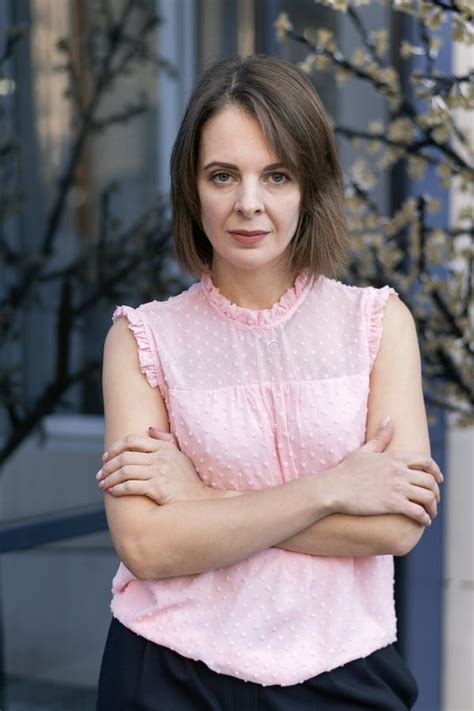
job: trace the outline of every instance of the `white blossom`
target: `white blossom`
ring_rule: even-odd
[[[275,28],[278,41],[284,41],[288,37],[288,32],[294,29],[292,24],[287,13],[283,11],[277,18],[274,23],[274,28]]]

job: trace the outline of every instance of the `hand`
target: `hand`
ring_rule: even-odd
[[[373,438],[347,457],[338,465],[328,472],[328,486],[338,512],[355,515],[375,515],[389,513],[402,514],[424,525],[431,525],[431,519],[437,516],[437,504],[440,500],[439,484],[445,480],[437,464],[430,456],[414,452],[383,451],[388,444],[393,434],[393,424],[391,420],[385,427],[381,426]]]
[[[129,434],[116,442],[108,449],[105,462],[98,474],[100,488],[114,495],[145,495],[160,505],[182,500],[195,500],[199,498],[208,498],[212,495],[209,489],[200,479],[190,459],[181,452],[173,435],[154,428],[149,428],[150,436],[135,434]]]

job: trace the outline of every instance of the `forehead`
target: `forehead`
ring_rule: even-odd
[[[270,162],[276,162],[277,158],[274,148],[269,144],[261,127],[257,120],[247,112],[239,107],[231,106],[224,109],[207,121],[202,127],[199,144],[199,159],[201,164],[210,160],[217,160],[237,162],[253,157]]]

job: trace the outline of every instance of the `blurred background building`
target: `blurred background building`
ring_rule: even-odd
[[[95,479],[104,445],[100,369],[74,383],[5,461],[0,476],[0,583],[3,684],[1,708],[9,711],[94,710],[97,677],[110,618],[111,581],[119,563],[105,525],[102,498]],[[69,192],[51,269],[58,268],[75,252],[95,249],[101,212],[100,196],[112,180],[121,184],[114,206],[116,218],[128,224],[144,212],[158,193],[166,196],[169,189],[169,156],[183,112],[197,76],[211,58],[266,52],[299,63],[307,54],[299,45],[276,41],[274,22],[285,11],[295,26],[329,26],[343,45],[353,42],[348,20],[309,0],[148,0],[142,4],[162,20],[150,35],[151,49],[173,68],[174,74],[140,65],[109,90],[102,107],[105,116],[117,113],[140,92],[150,109],[93,137],[84,148],[75,185]],[[432,454],[446,475],[439,515],[414,551],[396,562],[400,650],[421,685],[417,711],[464,711],[473,710],[474,570],[472,511],[474,502],[472,478],[473,446],[472,428],[458,428],[443,412],[431,429]],[[0,101],[11,110],[3,119],[6,136],[8,116],[15,121],[15,136],[21,144],[21,181],[25,201],[7,225],[14,242],[31,255],[38,248],[59,189],[58,176],[70,157],[73,113],[65,74],[58,69],[65,59],[56,46],[60,38],[73,38],[86,30],[100,3],[93,0],[0,0],[0,26],[4,44],[7,26],[29,28],[13,55],[8,76],[0,76]],[[45,280],[39,299],[32,302],[22,321],[21,333],[7,354],[21,372],[25,402],[32,402],[47,386],[57,354],[57,322],[56,293]],[[382,100],[357,83],[337,92],[331,74],[322,72],[311,78],[333,119],[349,117],[362,129],[385,112]],[[87,322],[75,330],[70,358],[76,369],[100,357],[113,306],[102,302],[88,312]],[[164,248],[160,277],[147,293],[150,298],[161,298],[181,290],[187,283]],[[409,29],[394,16],[392,3],[371,6],[368,22],[387,28],[392,42],[401,43]],[[379,201],[388,210],[411,191],[411,184],[400,184],[396,171],[388,171],[377,187]],[[445,64],[460,74],[472,68],[472,54],[446,41]],[[137,303],[144,298],[139,277],[120,292],[122,303]],[[78,83],[85,96],[90,89],[90,74],[78,48]],[[441,196],[446,214],[466,197],[447,190]],[[339,147],[344,164],[351,162],[351,146],[341,141]],[[8,264],[3,262],[1,294],[9,287]],[[126,3],[122,0],[103,3],[118,15]],[[0,427],[7,432],[7,420],[4,415]]]

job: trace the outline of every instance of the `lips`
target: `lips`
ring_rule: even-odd
[[[229,231],[232,233],[230,234],[235,234],[252,237],[253,236],[258,236],[263,235],[269,233],[266,231],[256,231],[238,230]]]
[[[235,231],[231,231],[230,234],[232,235],[233,239],[242,244],[250,245],[258,243],[262,241],[269,232],[259,232],[255,231],[249,232],[249,231],[241,233]]]

